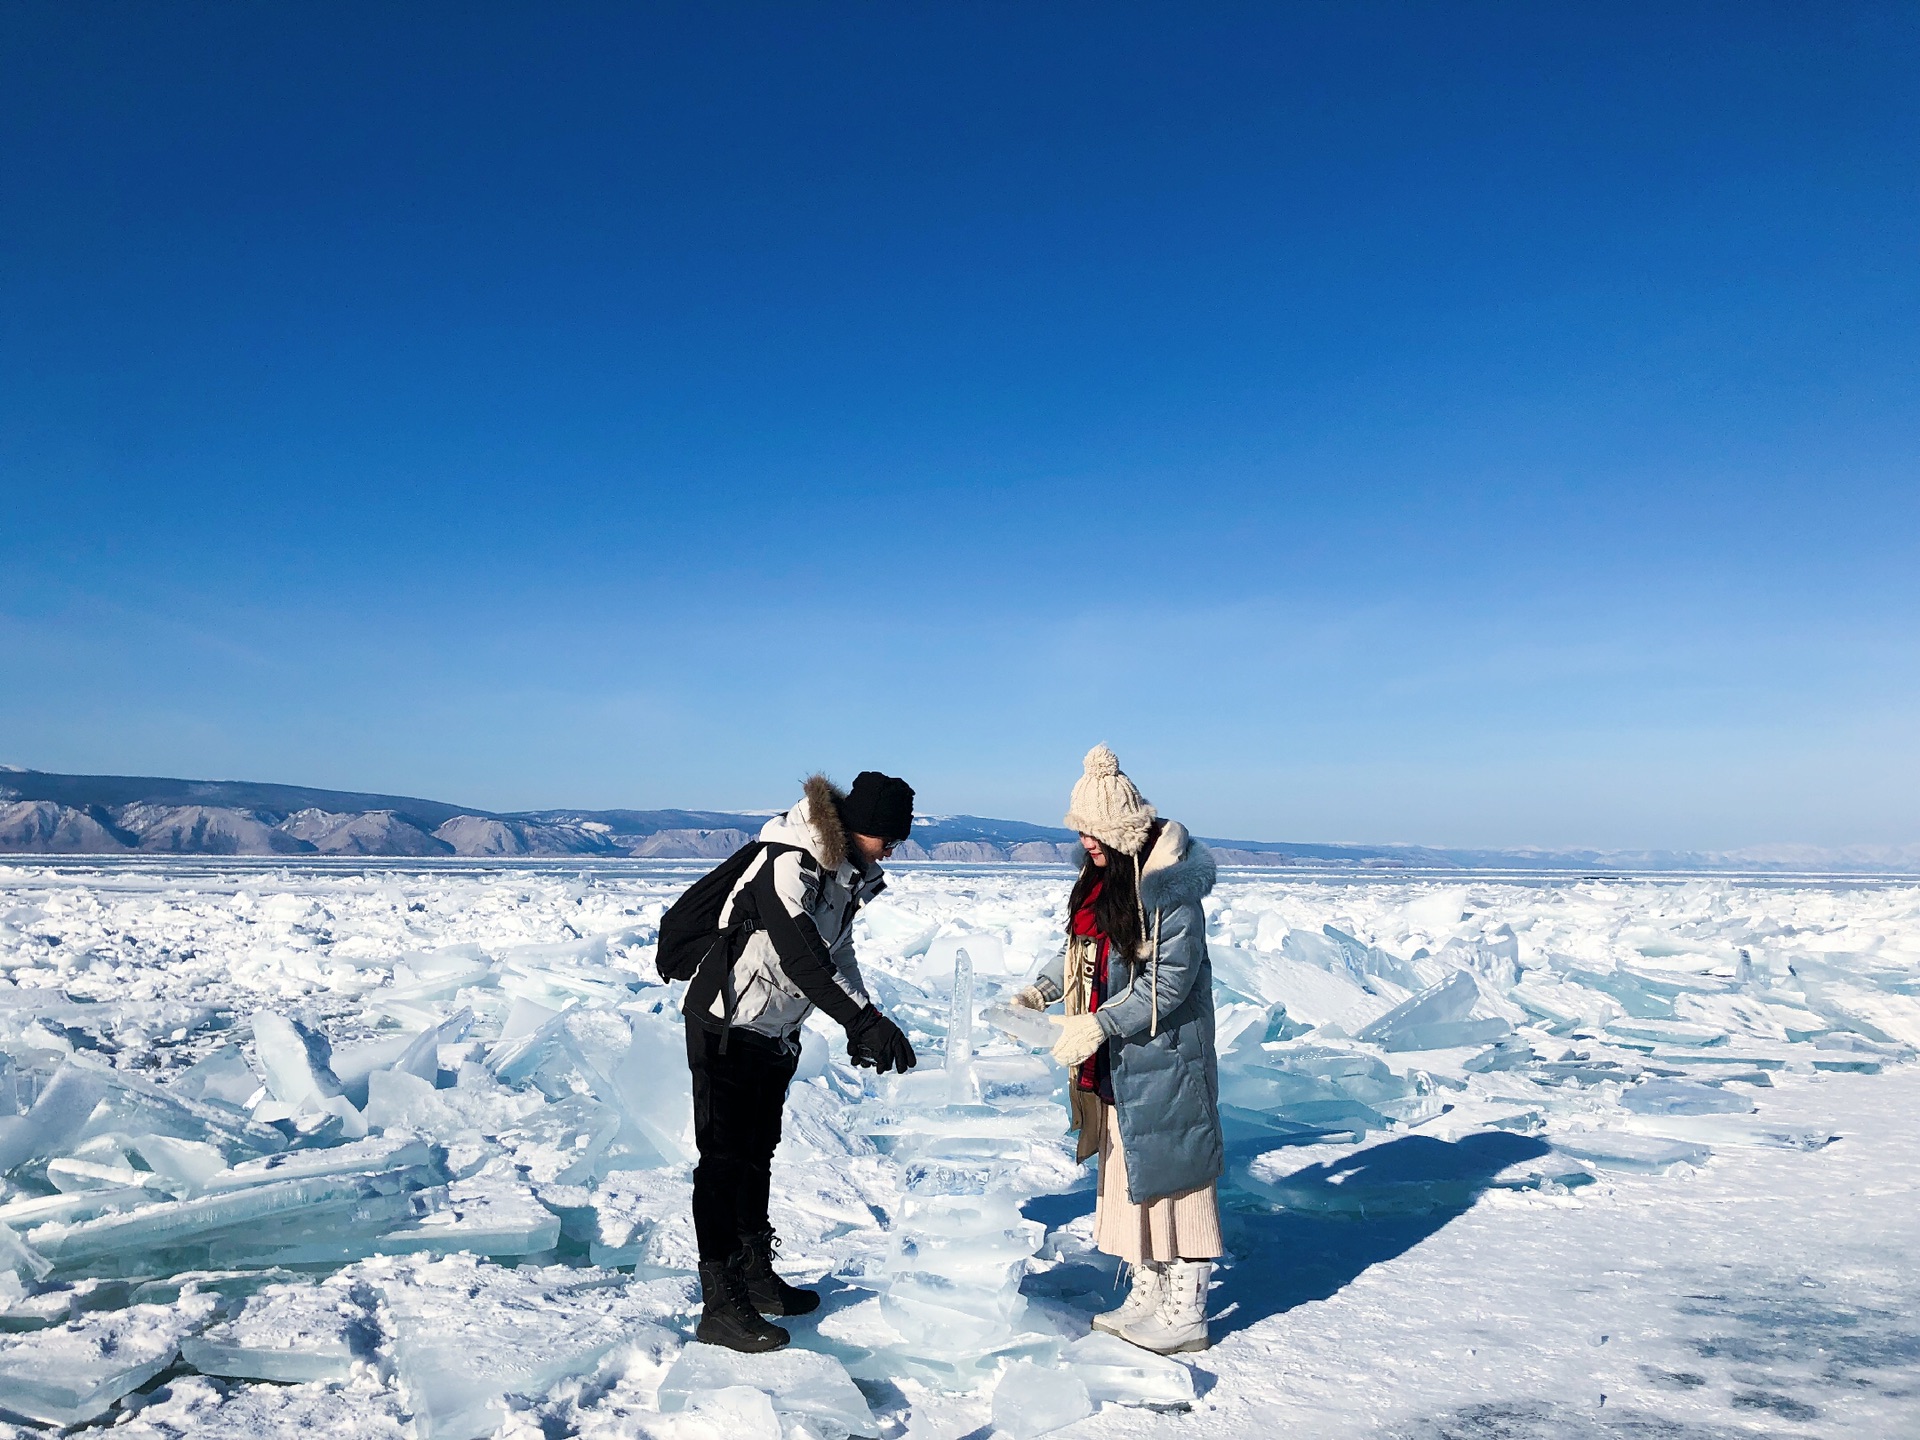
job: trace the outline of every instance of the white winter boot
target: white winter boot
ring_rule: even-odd
[[[1120,1337],[1142,1348],[1164,1355],[1205,1350],[1211,1345],[1205,1316],[1212,1261],[1175,1261],[1164,1268],[1165,1284],[1156,1311],[1118,1330]]]
[[[1149,1317],[1158,1310],[1166,1282],[1166,1267],[1162,1262],[1144,1261],[1134,1268],[1129,1294],[1119,1307],[1094,1317],[1091,1323],[1094,1330],[1120,1336],[1125,1326]]]

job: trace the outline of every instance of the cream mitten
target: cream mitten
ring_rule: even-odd
[[[1030,985],[1023,988],[1012,997],[1010,1003],[1013,1007],[1039,1011],[1043,1011],[1048,1008],[1048,1002],[1037,986]]]
[[[1064,1066],[1070,1068],[1077,1066],[1093,1056],[1108,1037],[1094,1013],[1052,1019],[1053,1023],[1061,1029],[1051,1050],[1052,1057]]]

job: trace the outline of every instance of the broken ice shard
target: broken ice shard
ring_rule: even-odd
[[[57,1070],[26,1115],[0,1118],[0,1171],[10,1171],[27,1160],[66,1149],[89,1118],[103,1093],[95,1074],[68,1061]]]
[[[466,1252],[489,1257],[522,1257],[550,1251],[557,1246],[561,1231],[561,1218],[541,1203],[508,1162],[498,1160],[476,1176],[449,1185],[445,1200],[432,1212],[389,1229],[368,1247],[381,1254]]]
[[[554,1272],[493,1269],[482,1276],[478,1262],[463,1256],[435,1261],[370,1262],[366,1277],[383,1291],[388,1302],[397,1377],[415,1413],[415,1427],[422,1440],[471,1440],[495,1433],[503,1418],[500,1403],[505,1394],[539,1394],[565,1377],[589,1371],[617,1344],[669,1345],[666,1333],[638,1316],[623,1287],[609,1286],[601,1276],[555,1278]],[[374,1268],[391,1262],[390,1272]]]
[[[464,1006],[445,1021],[411,1034],[388,1037],[345,1048],[333,1054],[332,1068],[349,1100],[363,1110],[367,1106],[369,1079],[376,1070],[410,1074],[432,1085],[437,1080],[439,1046],[458,1042],[473,1024],[473,1012]]]
[[[259,1078],[247,1063],[242,1051],[236,1045],[224,1044],[168,1082],[168,1091],[182,1098],[221,1106],[234,1112],[245,1113],[263,1087]]]
[[[683,1410],[697,1395],[741,1385],[767,1394],[775,1411],[826,1423],[814,1428],[855,1435],[873,1435],[878,1428],[866,1400],[840,1361],[820,1353],[792,1348],[764,1355],[748,1355],[702,1343],[688,1344],[660,1382],[657,1401],[663,1414]]]
[[[345,1379],[356,1361],[376,1361],[383,1336],[377,1316],[378,1294],[367,1284],[336,1277],[321,1284],[273,1284],[247,1299],[237,1315],[181,1342],[182,1359],[204,1374],[290,1383]]]
[[[1480,998],[1479,986],[1470,971],[1458,970],[1436,985],[1423,990],[1362,1029],[1356,1037],[1363,1042],[1376,1043],[1391,1053],[1483,1044],[1507,1034],[1511,1027],[1502,1018],[1474,1018],[1469,1014]]]
[[[1189,1405],[1195,1396],[1192,1372],[1185,1365],[1128,1343],[1116,1336],[1095,1331],[1068,1345],[1062,1357],[1085,1385],[1092,1401],[1157,1407]]]
[[[1040,1366],[1026,1359],[1012,1364],[1001,1377],[992,1397],[991,1414],[993,1427],[1019,1440],[1030,1440],[1092,1415],[1092,1400],[1087,1386],[1077,1373]]]
[[[1033,1049],[1049,1049],[1057,1038],[1058,1030],[1042,1012],[1012,1006],[995,1004],[988,1006],[982,1011],[982,1017],[997,1029]]]
[[[309,1027],[269,1010],[255,1013],[252,1023],[258,1060],[265,1073],[267,1086],[274,1099],[295,1106],[309,1099],[322,1100],[343,1094],[341,1084],[330,1067],[331,1051],[325,1036]]]
[[[28,1334],[0,1337],[0,1407],[42,1423],[63,1426],[81,1425],[105,1413],[119,1400],[171,1365],[183,1335],[209,1319],[215,1304],[209,1297],[191,1296],[174,1305],[136,1305],[122,1310],[86,1313],[65,1324]]]

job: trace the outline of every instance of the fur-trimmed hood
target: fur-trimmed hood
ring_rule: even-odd
[[[824,869],[832,874],[849,862],[850,849],[847,833],[840,817],[839,804],[846,794],[823,774],[816,773],[805,781],[801,800],[788,811],[767,822],[758,839],[801,847],[811,852]]]
[[[1161,833],[1143,862],[1140,883],[1141,904],[1148,914],[1161,909],[1199,901],[1211,892],[1215,884],[1217,872],[1216,862],[1205,845],[1192,838],[1184,825],[1176,821],[1164,821]]]

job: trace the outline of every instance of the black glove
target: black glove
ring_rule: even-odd
[[[916,1065],[917,1058],[906,1036],[894,1022],[872,1005],[867,1005],[847,1027],[849,1058],[855,1066],[873,1068],[883,1074],[892,1070],[904,1073]]]

